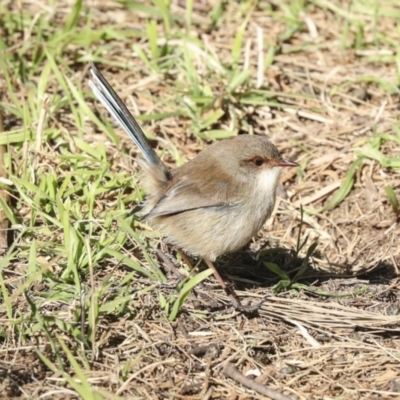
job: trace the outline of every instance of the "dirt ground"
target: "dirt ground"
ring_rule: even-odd
[[[156,2],[89,1],[72,19],[74,2],[5,2],[2,8],[4,69],[0,71],[2,115],[6,134],[16,133],[8,145],[13,216],[14,243],[1,260],[0,394],[3,399],[29,398],[140,399],[400,399],[400,223],[400,177],[399,29],[400,7],[395,1],[297,1],[241,2],[195,1],[191,15],[187,10],[192,2],[172,1],[169,14]],[[193,277],[174,249],[161,241],[161,235],[136,219],[127,228],[119,216],[141,199],[138,183],[137,149],[117,126],[112,137],[96,121],[106,121],[109,115],[94,99],[87,84],[89,61],[94,61],[135,115],[142,115],[140,122],[169,168],[189,159],[222,135],[254,132],[268,135],[284,156],[297,161],[301,166],[284,172],[275,211],[258,236],[240,253],[221,257],[216,264],[226,280],[234,287],[246,305],[267,297],[258,312],[247,316],[232,309],[229,300],[212,275],[198,284],[180,304],[175,318],[170,317],[182,291],[182,278]],[[64,226],[68,218],[82,242],[68,251],[66,244],[74,234]],[[46,93],[47,106],[35,104],[33,93]],[[82,175],[82,190],[64,180],[69,173],[77,180]],[[70,217],[48,210],[60,201]],[[47,193],[63,192],[54,201],[46,200],[38,188]],[[52,173],[55,182],[44,186],[39,177]],[[84,260],[92,259],[67,277],[66,271]],[[40,132],[40,114],[46,108],[45,127]],[[18,139],[22,130],[32,132],[29,139]],[[86,194],[95,185],[95,200]],[[93,174],[85,184],[86,168]],[[70,260],[73,251],[83,255]],[[107,163],[107,173],[97,173]],[[97,220],[91,229],[86,221]]]

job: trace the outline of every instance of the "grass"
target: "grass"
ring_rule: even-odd
[[[88,399],[204,397],[211,390],[210,398],[227,398],[232,392],[244,397],[250,391],[220,374],[226,359],[235,362],[244,375],[250,369],[261,370],[260,382],[281,392],[316,399],[319,395],[347,399],[391,395],[397,391],[399,317],[396,308],[398,263],[400,139],[397,119],[399,75],[398,31],[394,28],[400,16],[396,1],[355,0],[349,3],[328,0],[264,2],[167,2],[154,0],[141,2],[125,1],[106,3],[22,2],[0,4],[0,81],[2,85],[0,108],[5,127],[0,143],[8,148],[4,163],[9,176],[0,182],[13,201],[0,200],[15,239],[0,260],[0,360],[1,392],[4,398],[28,397],[81,398]],[[143,199],[136,160],[137,151],[94,99],[87,85],[89,60],[96,63],[124,99],[169,167],[180,165],[214,141],[241,133],[267,133],[284,155],[301,163],[300,169],[283,174],[280,206],[259,236],[246,251],[219,259],[220,268],[242,294],[255,301],[267,294],[270,300],[264,304],[257,319],[219,312],[229,304],[207,269],[191,272],[179,257],[161,242],[162,237],[129,211]],[[159,247],[172,254],[175,265],[170,266],[157,255]],[[270,368],[278,372],[288,365],[296,365],[293,374],[279,373],[269,380]],[[353,374],[337,372],[332,351]],[[323,344],[317,351],[297,323]],[[353,364],[355,355],[363,362]]]

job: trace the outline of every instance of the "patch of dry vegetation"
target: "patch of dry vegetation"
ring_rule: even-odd
[[[14,203],[2,206],[13,228],[14,240],[0,263],[0,392],[2,398],[107,398],[246,399],[267,397],[227,376],[227,363],[233,363],[240,374],[290,399],[400,399],[400,311],[398,269],[400,264],[399,217],[400,179],[400,142],[397,50],[400,9],[395,1],[326,1],[192,2],[172,1],[169,9],[160,2],[92,1],[83,5],[78,2],[3,2],[0,6],[1,53],[0,98],[5,132],[0,135],[0,145],[8,145],[9,157],[4,158],[10,181],[1,181]],[[262,232],[244,252],[219,259],[220,270],[251,303],[268,296],[258,315],[244,316],[229,310],[229,301],[206,271],[193,275],[174,252],[161,243],[161,236],[128,213],[143,196],[138,186],[137,150],[121,130],[114,131],[103,109],[94,100],[86,83],[89,61],[94,61],[131,109],[171,167],[195,156],[209,142],[240,133],[266,133],[285,156],[299,162],[301,167],[283,175],[279,204]]]

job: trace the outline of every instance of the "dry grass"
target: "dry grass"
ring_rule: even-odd
[[[223,374],[227,362],[235,364],[239,372],[278,392],[298,399],[400,399],[400,293],[398,276],[400,262],[399,187],[400,158],[398,32],[400,9],[395,1],[280,1],[249,3],[206,1],[192,2],[172,1],[169,11],[159,6],[165,2],[120,3],[94,0],[83,5],[65,0],[53,5],[47,1],[6,2],[0,6],[1,41],[0,106],[6,132],[0,136],[0,145],[8,144],[9,156],[5,161],[10,181],[1,181],[15,203],[4,211],[13,226],[14,241],[0,263],[0,393],[2,398],[246,399],[266,398]],[[265,132],[285,156],[298,161],[302,167],[283,175],[278,206],[258,238],[239,254],[222,257],[218,265],[240,294],[253,302],[268,296],[258,315],[244,316],[229,310],[229,302],[208,272],[190,273],[176,254],[160,242],[161,235],[129,215],[129,210],[144,196],[137,184],[136,149],[119,129],[114,131],[86,85],[89,60],[95,62],[141,122],[170,167],[193,157],[212,140],[246,132]],[[158,251],[171,252],[173,263]]]

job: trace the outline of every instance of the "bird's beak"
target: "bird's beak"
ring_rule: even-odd
[[[277,160],[277,166],[286,167],[294,167],[299,166],[299,164],[293,161],[287,159],[283,159]]]

